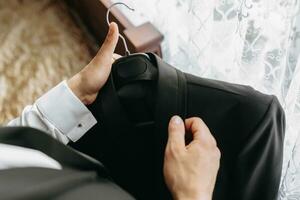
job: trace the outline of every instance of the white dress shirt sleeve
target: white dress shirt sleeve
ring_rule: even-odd
[[[57,161],[40,151],[32,149],[19,146],[12,145],[6,144],[1,144],[0,142],[0,170],[8,169],[13,168],[36,167],[49,168],[58,170],[62,169],[62,165]]]
[[[67,144],[70,140],[75,142],[83,136],[90,128],[94,126],[97,122],[93,115],[81,101],[77,97],[71,90],[67,85],[66,81],[63,81],[38,99],[33,105],[26,106],[21,115],[21,116],[9,122],[7,126],[28,126],[39,129],[49,134],[53,137],[65,144]]]

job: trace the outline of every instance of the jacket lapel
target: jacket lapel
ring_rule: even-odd
[[[169,120],[173,115],[179,115],[185,119],[185,111],[183,110],[186,99],[186,82],[183,73],[176,69],[171,66],[163,61],[157,56],[155,54],[149,53],[149,55],[155,63],[158,69],[157,96],[155,110],[155,123],[158,129],[161,130],[167,131],[167,128]],[[94,106],[100,107],[103,112],[104,123],[109,127],[110,132],[117,133],[121,133],[120,128],[123,131],[128,130],[133,126],[129,121],[117,95],[116,89],[115,89],[113,77],[110,75],[109,79],[101,91],[96,102],[99,102],[99,104]],[[111,135],[110,137],[115,137],[110,139],[118,138],[118,135]]]
[[[166,63],[154,54],[150,53],[148,54],[155,63],[158,69],[157,95],[155,110],[155,123],[156,131],[155,135],[157,143],[157,152],[163,153],[166,144],[168,124],[170,119],[173,115],[180,115],[184,120],[186,114],[185,109],[186,105],[186,81],[183,73]],[[103,87],[97,101],[102,106],[96,105],[96,106],[101,108],[103,112],[104,123],[109,127],[110,133],[115,133],[106,136],[109,140],[117,138],[123,132],[130,131],[132,125],[129,121],[117,95],[114,85],[113,77],[110,76],[104,88]],[[164,155],[159,155],[158,158],[162,159]]]
[[[168,125],[170,118],[175,115],[178,115],[185,119],[186,111],[185,112],[186,96],[186,82],[183,73],[163,61],[157,56],[154,54],[150,54],[156,59],[159,75],[158,74],[157,95],[157,99],[156,112],[155,119],[158,132],[163,132],[166,134],[159,134],[160,139],[157,141],[166,141]],[[165,146],[165,144],[161,144],[158,146]]]
[[[157,99],[155,122],[156,127],[155,131],[156,151],[155,153],[156,163],[155,167],[156,173],[156,191],[157,194],[169,194],[169,196],[162,197],[162,199],[171,199],[171,197],[165,184],[163,176],[163,168],[164,156],[165,148],[168,137],[168,127],[169,121],[173,115],[178,115],[185,119],[186,112],[185,110],[186,96],[186,82],[183,73],[161,60],[159,57],[154,54],[149,55],[155,58],[158,69]]]
[[[155,123],[158,129],[161,130],[167,131],[168,122],[173,115],[179,115],[185,119],[185,115],[186,89],[186,82],[183,73],[161,60],[159,57],[151,53],[147,53],[155,63],[158,69],[158,81],[156,90],[157,92],[157,96],[155,110]],[[114,81],[112,76],[110,76],[107,82],[101,91],[96,102],[100,103],[94,107],[100,107],[103,112],[104,123],[108,126],[110,131],[115,133],[120,132],[120,130],[128,129],[133,126],[129,121],[117,95],[117,93],[114,85]],[[116,135],[112,137],[117,137]]]

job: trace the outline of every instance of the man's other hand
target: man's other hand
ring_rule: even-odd
[[[116,23],[112,22],[109,27],[109,31],[104,42],[101,47],[97,54],[87,66],[82,69],[82,70],[67,81],[69,87],[80,100],[86,105],[88,105],[94,102],[100,89],[101,89],[107,80],[111,71],[111,67],[114,60],[119,56],[114,53],[118,40],[119,34],[118,27]]]
[[[180,117],[174,115],[169,124],[169,137],[165,152],[164,167],[164,174],[166,183],[175,200],[211,200],[217,174],[219,168],[220,152],[216,145],[216,141],[203,121],[199,118],[189,118],[184,123]],[[192,142],[187,145],[185,143],[185,131],[192,133],[193,138]]]

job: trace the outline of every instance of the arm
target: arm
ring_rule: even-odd
[[[32,105],[26,106],[21,115],[17,118],[9,122],[7,126],[27,126],[39,129],[49,134],[49,135],[65,144],[67,144],[70,140],[75,141],[77,140],[94,125],[96,124],[96,120],[89,110],[86,107],[73,93],[68,86],[66,81],[63,81],[55,87],[42,96]]]
[[[273,98],[266,109],[265,114],[250,134],[241,143],[241,147],[238,154],[236,166],[233,170],[240,175],[233,178],[232,183],[234,188],[241,188],[237,191],[234,190],[232,199],[241,199],[250,200],[259,199],[272,200],[277,198],[281,175],[283,157],[283,153],[285,126],[285,117],[284,112],[279,102],[275,96]]]
[[[62,82],[38,99],[33,105],[27,106],[19,117],[9,122],[7,126],[28,126],[36,128],[46,132],[52,136],[65,144],[67,144],[70,140],[74,142],[80,138],[92,127],[97,123],[97,121],[85,105],[91,104],[96,98],[99,91],[105,83],[110,73],[113,59],[113,53],[118,40],[118,28],[116,24],[112,23],[105,41],[97,54],[90,63],[70,79]]]

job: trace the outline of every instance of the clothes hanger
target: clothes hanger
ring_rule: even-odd
[[[132,55],[141,55],[147,57],[150,61],[150,57],[145,53],[137,53],[131,54],[128,48],[128,47],[125,37],[119,33],[119,36],[122,40],[125,50],[125,55],[126,57]],[[128,8],[129,10],[134,11],[135,11],[135,9],[130,7],[126,4],[122,2],[118,2],[114,3],[108,7],[108,9],[106,13],[106,19],[108,27],[110,23],[109,19],[109,16],[111,9],[117,5],[122,5]]]
[[[152,113],[155,104],[153,103],[154,97],[154,91],[153,93],[155,83],[157,82],[158,72],[154,59],[152,60],[148,54],[144,53],[135,53],[131,54],[129,50],[125,39],[123,35],[119,34],[125,48],[125,55],[122,57],[114,61],[112,68],[111,79],[114,85],[114,88],[124,108],[128,114],[128,117],[133,124],[137,127],[145,125],[154,125],[153,113]],[[128,8],[129,10],[134,11],[134,9],[130,7],[126,4],[121,2],[117,2],[108,7],[106,15],[106,20],[108,25],[110,24],[109,17],[110,12],[113,7],[117,5],[122,5]],[[144,110],[143,115],[139,114]]]
[[[128,47],[125,37],[119,33],[119,37],[120,37],[123,43],[125,50],[125,55],[122,57],[114,61],[112,69],[112,74],[114,78],[114,82],[116,87],[118,88],[123,86],[130,82],[140,80],[155,80],[157,76],[157,70],[153,61],[148,54],[144,53],[137,53],[131,54]],[[117,5],[122,5],[129,9],[129,10],[134,11],[134,9],[130,7],[126,4],[122,2],[116,2],[109,6],[107,11],[106,16],[107,25],[109,26],[110,22],[109,17],[110,12],[113,7]]]

